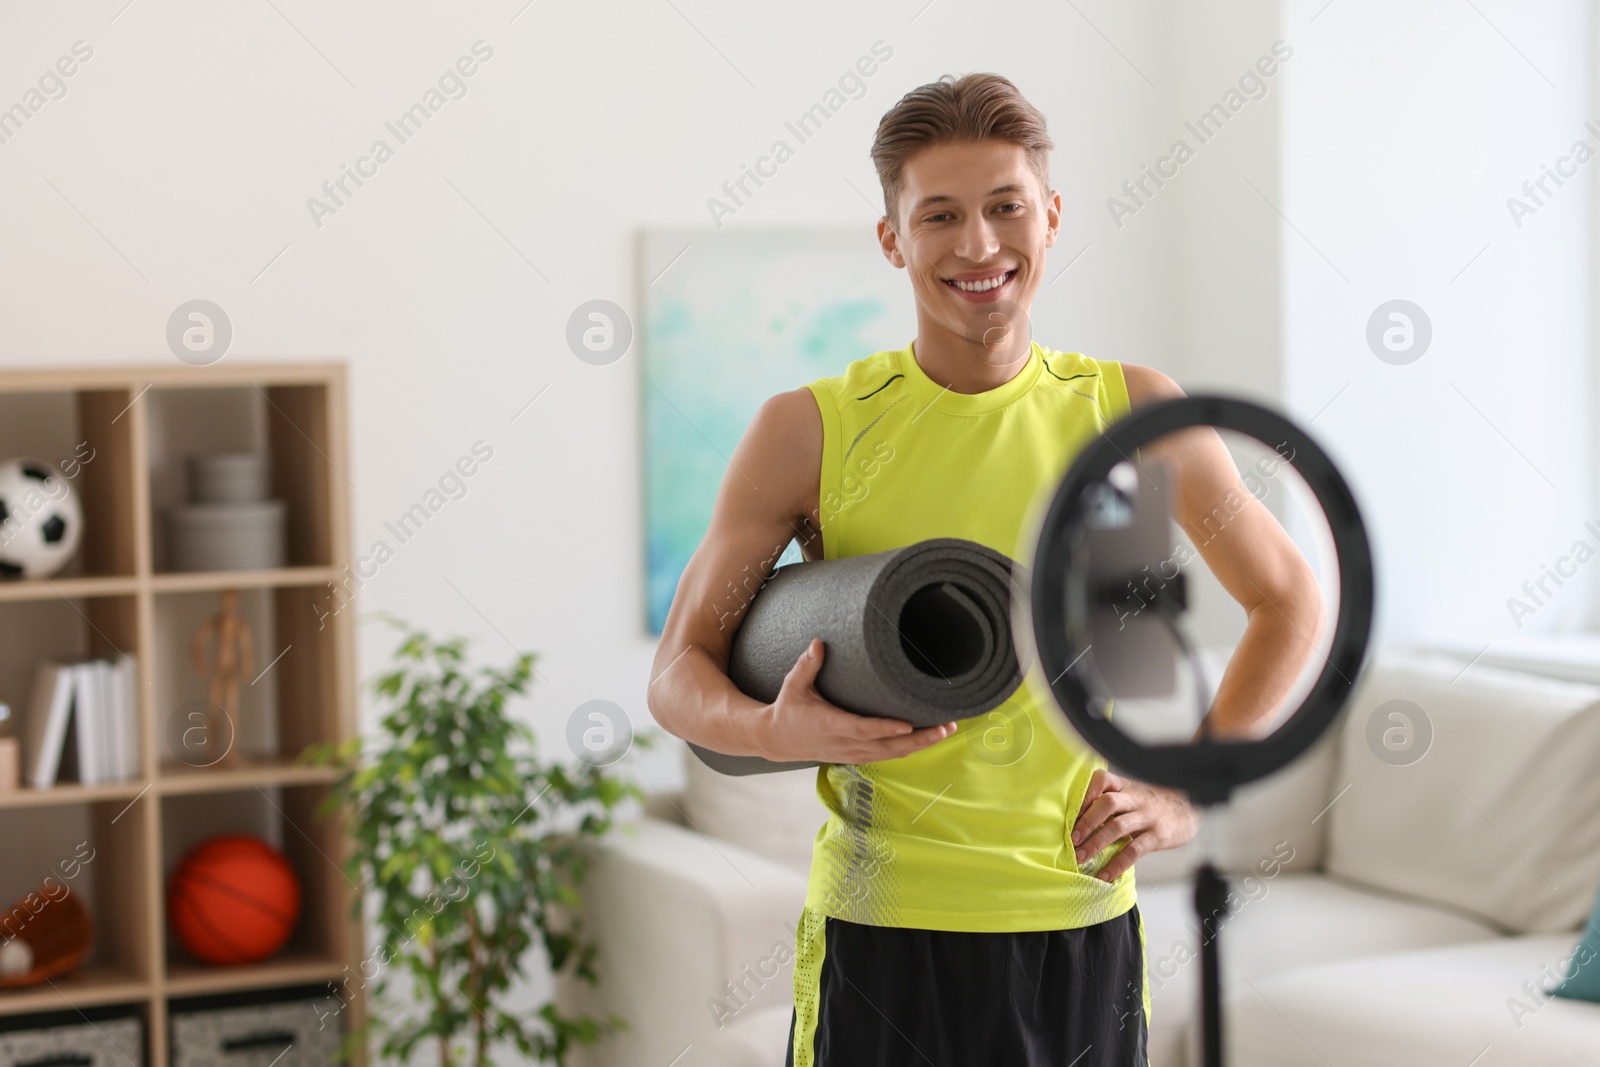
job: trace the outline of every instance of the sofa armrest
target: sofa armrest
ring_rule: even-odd
[[[791,1004],[795,927],[805,900],[806,875],[734,845],[660,819],[646,817],[620,825],[592,846],[592,861],[582,887],[584,933],[597,944],[598,987],[562,975],[556,982],[556,1001],[563,1011],[622,1016],[629,1029],[572,1058],[577,1067],[671,1063],[690,1045],[702,1052],[731,1021],[757,1009]]]

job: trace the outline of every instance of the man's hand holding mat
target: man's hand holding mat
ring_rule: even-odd
[[[824,642],[814,638],[786,675],[777,699],[762,712],[767,721],[763,732],[766,743],[764,758],[787,769],[827,763],[858,764],[906,756],[957,731],[955,722],[917,728],[904,720],[855,714],[833,705],[816,690],[815,681],[828,653]],[[710,765],[717,766],[715,752]]]

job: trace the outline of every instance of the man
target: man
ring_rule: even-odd
[[[706,536],[683,572],[658,650],[648,703],[668,732],[721,753],[818,762],[818,794],[830,814],[815,843],[807,899],[796,933],[795,1000],[787,1062],[792,1065],[1144,1065],[1148,1010],[1143,931],[1134,894],[1133,865],[1143,854],[1184,844],[1198,831],[1198,815],[1180,794],[1112,775],[1095,756],[1043,721],[1055,712],[1024,684],[989,720],[1016,742],[995,751],[985,722],[924,727],[839,709],[820,696],[813,683],[828,651],[813,640],[770,705],[741,694],[725,674],[752,574],[763,580],[791,538],[809,560],[867,554],[935,537],[966,537],[1019,559],[1031,515],[1084,445],[1129,409],[1183,395],[1173,380],[1153,369],[1049,349],[1031,340],[1026,317],[1057,236],[1062,199],[1049,185],[1046,121],[1003,76],[977,74],[918,87],[882,117],[872,150],[887,208],[876,230],[885,259],[909,275],[917,305],[917,336],[906,348],[859,358],[840,374],[773,397],[761,406],[730,461]],[[1281,527],[1246,490],[1216,433],[1186,430],[1141,452],[1170,466],[1175,519],[1198,533],[1229,493],[1244,505],[1198,547],[1204,561],[1249,619],[1209,713],[1214,735],[1249,734],[1273,711],[1307,660],[1321,611],[1313,575]]]

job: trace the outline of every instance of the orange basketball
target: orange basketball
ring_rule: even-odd
[[[286,857],[266,843],[248,835],[224,835],[204,841],[186,856],[171,877],[168,890],[168,916],[176,938],[189,953],[206,963],[227,965],[258,961],[272,955],[285,943],[299,916],[301,901],[300,885]]]

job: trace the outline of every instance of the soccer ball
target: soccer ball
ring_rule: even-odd
[[[24,458],[0,462],[0,579],[40,578],[55,574],[70,560],[80,541],[83,526],[81,503],[69,482],[49,462]]]

